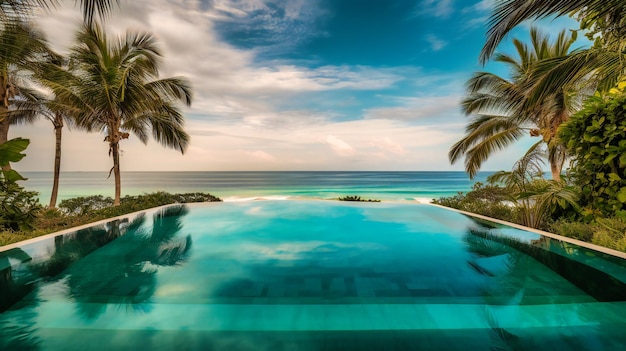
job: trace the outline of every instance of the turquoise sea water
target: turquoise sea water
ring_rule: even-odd
[[[521,230],[476,219],[430,205],[390,203],[348,203],[294,200],[216,203],[149,212],[144,216],[109,223],[0,254],[0,310],[0,350],[226,350],[230,351],[273,350],[626,350],[626,266],[623,260]]]
[[[128,172],[122,174],[122,195],[135,195],[157,191],[180,192],[208,192],[229,201],[243,200],[260,197],[273,199],[296,198],[336,198],[340,196],[355,195],[385,200],[404,201],[413,201],[417,199],[423,202],[434,198],[453,195],[460,191],[469,191],[473,183],[464,172]],[[113,178],[107,179],[107,172],[65,172],[61,177],[59,199],[96,194],[113,196],[114,192]],[[42,202],[46,203],[49,199],[52,181],[52,172],[23,172],[29,179],[21,184],[28,189],[40,192]],[[489,173],[480,173],[475,181],[483,181]]]

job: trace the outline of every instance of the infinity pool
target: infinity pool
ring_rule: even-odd
[[[32,243],[0,253],[0,350],[115,350],[130,349],[161,350],[595,350],[626,350],[626,266],[624,260],[578,246],[429,205],[377,203],[366,204],[319,201],[262,201],[239,203],[218,203],[187,207],[173,206]]]

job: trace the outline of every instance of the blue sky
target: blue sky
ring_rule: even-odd
[[[183,157],[152,142],[146,147],[133,138],[123,143],[122,169],[130,171],[181,170],[463,170],[462,164],[450,165],[447,159],[448,148],[462,136],[466,119],[458,110],[465,82],[474,71],[486,69],[505,74],[502,68],[491,64],[481,68],[477,59],[484,40],[485,26],[493,1],[488,0],[177,0],[122,0],[122,6],[106,24],[111,33],[123,33],[126,29],[150,31],[156,35],[163,49],[164,57],[162,72],[164,76],[181,75],[189,78],[195,90],[195,101],[191,108],[185,110],[188,131],[192,137],[191,147]],[[71,130],[65,139],[63,170],[104,171],[110,168],[106,145],[100,136]],[[81,16],[71,0],[55,11],[38,15],[37,23],[48,34],[51,44],[63,53],[71,44]],[[13,127],[12,135],[32,138],[29,156],[20,165],[22,170],[52,170],[53,135],[51,127],[41,122],[32,127]],[[485,170],[508,169],[533,140],[525,140],[505,152],[496,155],[484,166]],[[540,22],[543,29],[555,35],[561,28],[577,26],[571,18]],[[515,37],[526,38],[528,25],[516,29]],[[505,42],[500,50],[511,50]]]

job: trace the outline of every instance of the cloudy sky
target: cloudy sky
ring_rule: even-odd
[[[182,75],[192,82],[195,94],[193,106],[185,110],[187,130],[193,139],[185,156],[152,142],[145,146],[134,138],[122,142],[122,171],[316,170],[463,170],[462,164],[450,165],[447,158],[448,148],[462,136],[466,118],[458,111],[465,81],[477,70],[505,71],[495,65],[479,66],[477,58],[484,39],[485,25],[493,0],[124,0],[105,25],[111,33],[120,34],[127,30],[150,31],[159,39],[164,56],[162,76]],[[112,164],[102,135],[71,131],[65,134],[62,169],[66,171],[108,171]],[[31,139],[28,155],[18,166],[23,171],[52,171],[54,139],[52,126],[42,121],[33,126],[12,128],[11,137],[23,136]],[[60,8],[40,15],[36,21],[56,50],[66,52],[82,19],[72,0]],[[525,140],[516,147],[494,156],[485,166],[484,170],[508,169],[533,140]],[[542,21],[544,29],[555,33],[566,26],[576,26],[573,20]],[[528,28],[522,26],[514,35],[524,39]]]

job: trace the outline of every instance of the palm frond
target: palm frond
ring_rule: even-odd
[[[594,18],[602,18],[613,13],[616,11],[624,15],[626,4],[623,0],[571,0],[567,1],[559,0],[544,0],[540,1],[532,0],[501,0],[496,3],[489,20],[486,42],[482,50],[479,58],[481,63],[485,63],[492,55],[499,44],[513,28],[527,20],[538,19],[554,16],[559,16],[568,15],[584,9],[588,13],[592,14]]]

